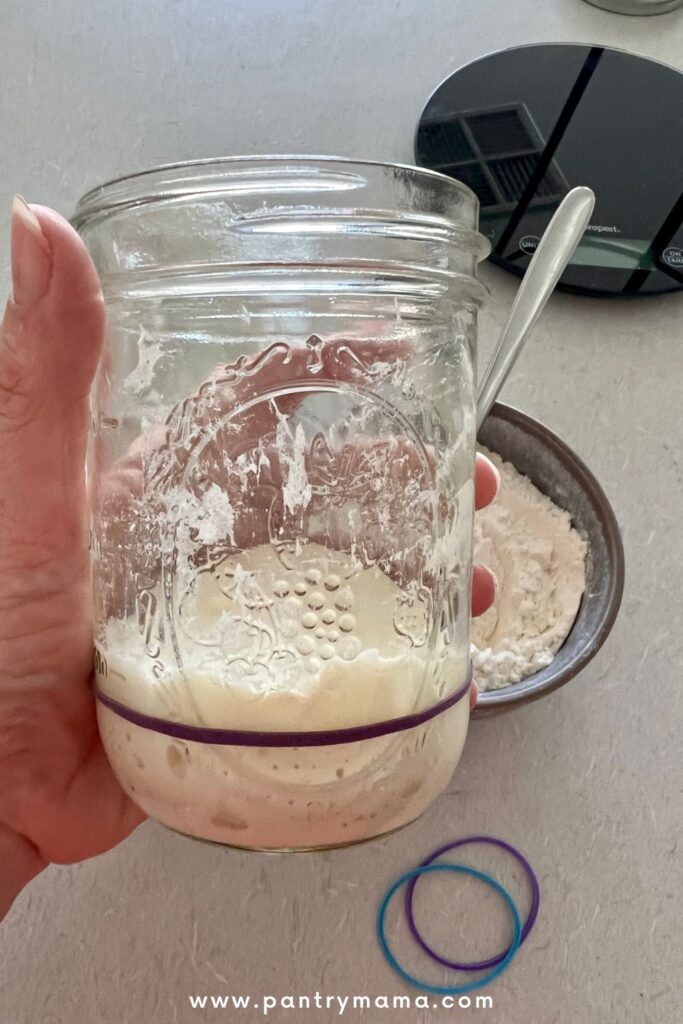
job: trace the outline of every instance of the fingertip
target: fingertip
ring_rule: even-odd
[[[481,453],[477,453],[475,468],[475,508],[479,510],[490,504],[496,497],[500,487],[501,479],[500,472],[493,462]]]
[[[478,689],[476,684],[473,680],[470,685],[469,696],[469,701],[470,711],[473,711],[476,707],[478,699]]]
[[[473,569],[472,594],[472,616],[475,617],[481,615],[491,607],[495,599],[497,583],[495,575],[487,568],[476,564]]]
[[[31,203],[30,209],[36,217],[52,252],[53,262],[53,275],[51,291],[60,298],[67,300],[76,296],[80,302],[91,298],[101,303],[102,295],[100,281],[88,250],[82,238],[65,218],[49,207]]]
[[[21,371],[24,391],[39,394],[65,408],[76,399],[81,400],[88,395],[100,356],[105,335],[105,309],[99,278],[85,243],[67,221],[52,209],[20,200],[15,205],[12,242],[13,276],[13,299],[8,304],[2,328],[10,336],[21,335]]]

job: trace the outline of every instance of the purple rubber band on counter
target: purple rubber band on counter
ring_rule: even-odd
[[[375,723],[345,728],[316,731],[290,731],[284,732],[217,729],[174,722],[145,714],[130,708],[111,697],[96,687],[95,694],[98,701],[121,718],[139,727],[177,739],[215,745],[266,747],[284,748],[289,747],[314,747],[341,744],[376,738],[416,728],[448,710],[468,694],[471,683],[471,671],[462,687],[436,704],[422,711]]]
[[[521,932],[520,945],[525,941],[535,922],[540,904],[540,888],[537,876],[530,864],[520,851],[510,844],[496,837],[477,835],[463,838],[449,843],[434,851],[421,863],[420,867],[428,866],[445,853],[468,844],[488,844],[503,849],[515,858],[523,868],[531,884],[532,898],[528,915]],[[430,947],[417,928],[413,907],[413,896],[417,878],[412,878],[407,887],[405,897],[405,910],[409,929],[413,938],[425,953],[433,960],[449,968],[470,972],[487,970],[500,964],[509,953],[509,948],[497,955],[486,960],[472,963],[453,961],[443,957]]]

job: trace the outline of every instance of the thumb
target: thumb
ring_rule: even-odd
[[[52,566],[62,560],[79,572],[79,554],[86,557],[86,539],[84,466],[88,424],[88,395],[101,350],[104,331],[104,308],[98,277],[83,241],[65,220],[47,208],[29,205],[17,196],[13,203],[11,230],[12,262],[12,293],[0,331],[0,578],[8,571]]]

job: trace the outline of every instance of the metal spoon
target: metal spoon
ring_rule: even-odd
[[[577,186],[568,193],[553,216],[541,239],[520,285],[507,321],[488,364],[479,387],[477,403],[477,430],[479,430],[529,336],[532,329],[583,235],[594,208],[595,196],[591,189]]]

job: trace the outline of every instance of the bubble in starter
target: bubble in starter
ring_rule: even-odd
[[[340,577],[335,574],[329,574],[326,578],[324,584],[325,588],[330,591],[334,591],[338,589],[340,585],[341,581]]]
[[[354,659],[360,653],[361,647],[360,641],[355,637],[349,636],[342,639],[337,648],[337,653],[345,660],[349,661]]]
[[[296,643],[296,647],[299,653],[305,656],[313,653],[315,649],[315,642],[308,636],[304,636],[299,637]]]
[[[354,628],[356,624],[354,616],[348,613],[346,613],[340,617],[338,625],[340,630],[344,632],[351,632]]]
[[[279,580],[274,583],[273,590],[275,596],[282,598],[286,597],[289,593],[289,587],[285,580]]]
[[[321,659],[328,660],[334,656],[334,649],[331,644],[327,643],[322,643],[319,648],[318,653]]]
[[[301,622],[305,629],[313,629],[316,625],[318,621],[317,615],[313,612],[306,612],[302,617]]]
[[[335,606],[340,610],[344,611],[352,607],[354,600],[354,596],[352,590],[348,587],[344,587],[337,595],[335,599]]]
[[[322,573],[317,569],[314,568],[307,571],[305,576],[306,581],[312,585],[318,584],[321,581]]]
[[[293,590],[296,594],[300,596],[304,596],[307,592],[308,589],[306,585],[303,581],[299,581],[295,583]]]
[[[336,612],[332,608],[328,608],[323,611],[321,617],[323,622],[327,625],[334,623],[336,619]]]
[[[323,594],[318,591],[314,591],[309,597],[307,603],[309,608],[317,610],[323,607],[325,603],[325,598]]]

